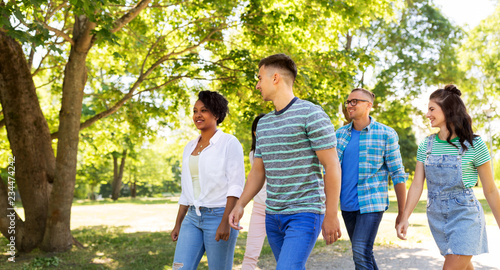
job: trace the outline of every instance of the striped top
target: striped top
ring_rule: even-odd
[[[325,212],[325,200],[324,185],[320,163],[315,151],[336,148],[336,139],[334,127],[326,114],[321,107],[295,97],[285,108],[278,112],[274,111],[267,114],[259,120],[256,133],[257,141],[256,145],[255,158],[262,158],[264,164],[267,181],[267,186],[266,214],[292,214],[306,212],[322,214]]]
[[[466,188],[473,187],[477,183],[478,177],[477,168],[491,159],[486,145],[480,137],[475,137],[473,141],[473,146],[468,148],[468,149],[463,156],[462,161],[462,173],[464,185]],[[451,155],[458,156],[459,149],[449,144],[447,141],[439,139],[436,135],[432,148],[431,155]],[[417,156],[417,160],[425,164],[427,148],[427,142],[428,138],[427,138],[421,142],[418,148]],[[457,137],[450,141],[456,146],[460,147],[459,138]]]

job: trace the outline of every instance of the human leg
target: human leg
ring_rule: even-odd
[[[194,211],[189,210],[182,223],[175,251],[173,265],[173,270],[195,270],[197,267],[205,251],[205,247],[203,243],[203,231],[198,227],[200,219]]]
[[[346,213],[342,212],[346,225],[351,227],[347,231],[351,230],[350,239],[352,244],[353,258],[356,269],[378,269],[373,254],[373,247],[375,238],[377,234],[379,225],[383,216],[383,212],[366,213],[362,214],[358,212],[348,212]],[[352,228],[353,224],[354,222],[354,228]]]
[[[266,232],[268,239],[268,241],[276,261],[278,261],[283,243],[285,235],[281,221],[279,217],[281,215],[273,214],[266,214],[265,218],[266,228]]]
[[[242,270],[251,270],[255,269],[257,264],[264,240],[266,236],[265,217],[265,204],[254,202],[248,231],[247,238],[246,248],[242,265]]]
[[[352,239],[352,237],[356,223],[356,219],[359,213],[359,211],[352,211],[354,212],[348,211],[342,211],[342,215],[346,229],[348,233],[349,237],[349,239]]]
[[[225,207],[221,207],[219,208],[209,208],[204,212],[202,212],[203,220],[201,226],[203,230],[203,239],[207,255],[207,258],[209,269],[231,270],[233,265],[234,253],[238,232],[238,231],[231,228],[229,239],[226,241],[222,240],[216,241],[216,232],[221,222]]]
[[[324,215],[309,213],[297,213],[299,214],[285,215],[280,215],[281,221],[285,235],[277,263],[276,270],[295,269],[305,269],[305,265],[310,254],[315,244],[321,230],[321,226],[323,221]]]
[[[472,262],[471,263],[472,256],[464,255],[460,255],[450,254],[445,256],[445,260],[443,268],[443,270],[473,270],[474,268]]]

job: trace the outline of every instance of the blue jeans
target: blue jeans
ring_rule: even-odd
[[[299,213],[297,214],[266,214],[266,231],[269,243],[277,262],[276,270],[280,270],[305,269],[305,265],[319,235],[324,217],[322,214],[306,213]]]
[[[209,269],[231,270],[232,268],[235,247],[238,234],[238,231],[231,228],[230,235],[228,241],[220,240],[215,242],[216,232],[221,221],[225,209],[224,207],[214,208],[200,208],[201,216],[197,216],[194,207],[190,207],[187,214],[182,223],[176,247],[174,258],[174,265],[173,269],[192,270],[196,269],[204,253],[207,252],[207,257]]]
[[[351,212],[349,211],[342,211],[342,216],[352,244],[353,259],[354,261],[356,270],[367,269],[378,269],[373,254],[373,249],[374,241],[384,212],[375,212],[362,214],[358,211]]]

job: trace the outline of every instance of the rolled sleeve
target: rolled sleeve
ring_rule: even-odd
[[[388,134],[388,138],[386,146],[386,152],[385,161],[392,180],[394,186],[395,185],[401,183],[405,183],[409,175],[405,172],[400,151],[399,142],[398,144],[399,139],[397,133],[393,130]]]
[[[178,202],[179,205],[189,205],[189,202],[184,193],[181,193],[181,195]]]
[[[225,165],[226,170],[225,174],[226,174],[228,185],[227,197],[231,197],[230,196],[239,198],[242,194],[245,180],[245,174],[244,163],[243,150],[241,144],[235,139],[228,142],[226,157],[226,167]]]

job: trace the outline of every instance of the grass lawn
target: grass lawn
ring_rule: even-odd
[[[82,248],[73,247],[71,251],[57,254],[44,254],[37,250],[29,254],[17,258],[15,263],[6,263],[6,257],[2,258],[1,269],[131,269],[171,269],[176,244],[170,240],[169,232],[145,232],[125,233],[123,227],[94,226],[73,230],[73,236],[86,247]],[[235,264],[241,264],[244,254],[246,239],[246,232],[242,232],[238,238],[235,254]],[[262,256],[271,255],[271,250],[266,241]],[[198,269],[209,269],[205,256]],[[0,245],[6,246],[7,242],[5,238],[1,238]]]

